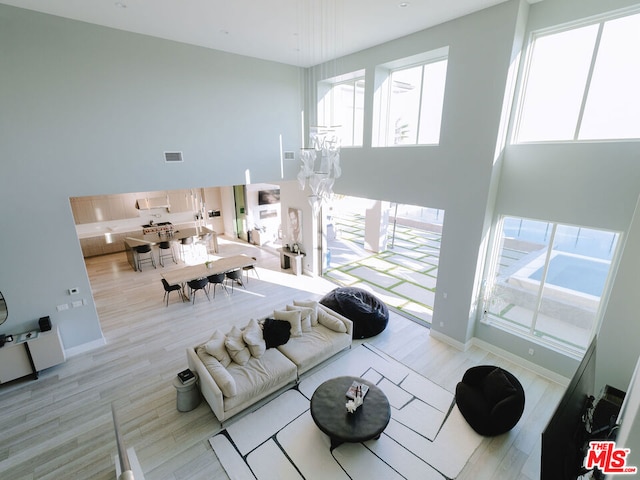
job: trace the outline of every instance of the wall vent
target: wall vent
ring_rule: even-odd
[[[164,153],[165,163],[179,163],[183,162],[183,156],[182,152],[169,152],[165,151]]]
[[[284,160],[295,160],[295,153],[292,151],[285,151],[284,154]]]

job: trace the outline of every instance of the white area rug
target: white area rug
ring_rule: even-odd
[[[210,439],[211,445],[230,479],[344,479],[367,478],[438,480],[445,478],[456,478],[480,443],[482,439],[466,422],[455,405],[454,395],[373,347],[365,344],[352,349],[302,380],[296,388],[286,391],[270,402],[233,423],[225,430]],[[363,443],[343,443],[331,452],[329,438],[318,429],[309,413],[309,401],[316,388],[327,379],[345,375],[362,377],[378,385],[388,397],[392,413],[390,422],[380,438]]]

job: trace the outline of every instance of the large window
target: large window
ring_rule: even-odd
[[[521,335],[535,338],[539,341],[572,353],[579,353],[585,349],[596,327],[601,300],[606,293],[612,262],[615,257],[619,233],[521,218],[504,217],[499,226],[500,234],[489,270],[484,295],[484,320],[504,327]]]
[[[419,145],[428,145],[439,144],[446,78],[448,49],[444,48],[434,52],[380,66],[376,70],[377,83],[380,85],[376,92],[374,112],[374,146]]]
[[[595,140],[640,138],[640,21],[640,13],[623,17],[605,20],[558,32],[533,34],[516,136],[516,142]]]
[[[363,140],[364,100],[365,81],[360,72],[355,78],[332,80],[320,82],[318,89],[319,96],[318,107],[318,125],[334,128],[343,146],[362,146]]]

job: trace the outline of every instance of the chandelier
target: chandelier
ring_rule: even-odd
[[[301,168],[297,176],[301,189],[309,188],[310,192],[308,199],[313,211],[313,215],[317,216],[320,210],[332,197],[335,179],[341,177],[340,158],[340,143],[333,127],[312,127],[310,135],[310,147],[301,149]]]

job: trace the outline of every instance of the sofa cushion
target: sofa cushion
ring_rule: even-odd
[[[320,324],[312,328],[311,332],[305,334],[300,337],[291,338],[289,342],[277,348],[294,363],[298,366],[298,374],[303,373],[314,366],[350,345],[352,340],[349,334],[334,331]]]
[[[230,398],[225,398],[224,409],[228,411],[240,405],[252,403],[266,392],[269,392],[296,380],[296,366],[280,352],[276,349],[268,349],[261,358],[251,357],[244,367],[232,362],[227,370],[236,382],[236,395]]]
[[[291,337],[298,337],[302,335],[301,318],[301,312],[294,310],[290,311],[282,310],[275,310],[274,313],[274,318],[277,320],[283,320],[289,322],[291,326],[290,329],[291,333]]]
[[[222,366],[227,367],[232,360],[226,348],[225,344],[226,336],[218,330],[216,330],[205,344],[204,347],[207,353],[212,356],[216,358],[222,365]]]
[[[263,323],[263,337],[264,337],[267,349],[276,347],[283,344],[287,343],[290,338],[290,323],[282,320],[276,320],[272,318],[266,318]]]
[[[307,307],[303,307],[292,305],[287,305],[286,308],[287,311],[291,311],[296,310],[301,312],[301,328],[302,332],[310,332],[312,327],[311,321],[311,317],[313,313],[313,309]]]
[[[256,320],[252,319],[243,331],[243,338],[252,356],[258,358],[262,356],[266,349],[266,343],[263,337],[263,333],[262,329]]]
[[[342,333],[346,333],[347,329],[343,321],[336,317],[321,309],[318,309],[318,322],[322,325],[334,331]]]
[[[236,395],[236,384],[234,379],[225,367],[213,356],[206,351],[206,346],[201,346],[196,349],[196,353],[217,385],[220,389],[225,397],[231,397]]]
[[[317,315],[318,309],[318,302],[310,300],[304,301],[300,301],[294,300],[293,302],[294,306],[304,307],[311,308],[312,312],[311,313],[311,325],[315,327],[318,323],[318,319]]]
[[[225,345],[232,360],[239,365],[245,365],[250,358],[251,354],[243,338],[243,332],[235,325],[230,332],[226,335]]]

